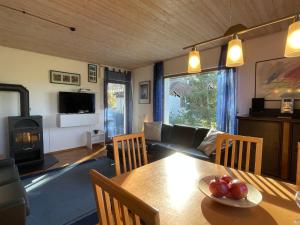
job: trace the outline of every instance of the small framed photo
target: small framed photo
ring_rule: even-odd
[[[63,75],[63,82],[68,83],[70,83],[71,79],[72,78],[68,75]]]
[[[149,81],[143,81],[139,83],[139,104],[150,104],[151,100],[151,82]]]
[[[80,74],[71,73],[65,72],[60,71],[50,70],[50,81],[51,83],[60,84],[73,85],[80,86]]]
[[[72,75],[71,78],[71,83],[75,84],[79,83],[80,85],[80,77]]]
[[[95,83],[97,83],[97,69],[98,71],[97,65],[93,64],[88,64],[88,82]]]

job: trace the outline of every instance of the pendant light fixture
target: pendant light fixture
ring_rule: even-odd
[[[200,73],[201,71],[201,67],[200,52],[196,49],[195,45],[189,53],[188,64],[188,73]]]
[[[294,22],[290,25],[288,29],[288,33],[286,43],[284,56],[287,57],[295,57],[300,56],[300,14],[299,14],[295,16]]]
[[[244,64],[243,51],[242,45],[242,41],[239,39],[237,34],[236,33],[233,37],[233,39],[228,43],[228,47],[226,61],[226,67],[236,67],[241,66]]]
[[[300,57],[300,11],[296,14],[290,15],[277,19],[254,26],[248,28],[242,25],[243,24],[238,24],[229,28],[224,35],[212,38],[208,40],[192,44],[183,48],[184,50],[188,49],[193,48],[189,54],[188,69],[188,73],[197,73],[201,71],[200,53],[196,49],[195,47],[203,46],[217,42],[223,42],[228,41],[229,38],[233,38],[228,44],[228,50],[226,58],[226,67],[236,67],[240,66],[244,64],[243,51],[242,42],[237,35],[242,35],[246,33],[261,29],[270,26],[281,23],[287,21],[294,20],[294,22],[289,26],[284,55],[286,57]]]

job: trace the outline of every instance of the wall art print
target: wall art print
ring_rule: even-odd
[[[255,81],[255,97],[260,98],[264,98],[267,100],[279,100],[283,98],[291,98],[300,99],[300,57],[296,57],[294,58],[279,58],[256,62]]]

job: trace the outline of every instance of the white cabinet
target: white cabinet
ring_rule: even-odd
[[[89,126],[94,125],[99,123],[99,118],[100,118],[99,114],[58,114],[57,117],[57,126],[61,128],[70,127]]]
[[[93,132],[95,131],[89,132],[87,132],[87,148],[93,150],[92,145],[98,143],[103,143],[104,146],[105,144],[105,132],[100,130],[99,129],[98,133]]]

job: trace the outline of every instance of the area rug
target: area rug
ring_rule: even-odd
[[[111,160],[105,157],[100,158],[80,164],[71,165],[62,169],[50,171],[36,175],[21,178],[28,194],[30,209],[30,214],[27,218],[27,225],[90,225],[97,224],[98,220],[96,210],[94,195],[89,174],[89,169],[95,169],[101,173],[108,177],[113,177],[115,174],[114,168],[111,164]]]

